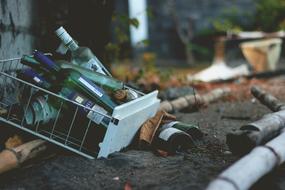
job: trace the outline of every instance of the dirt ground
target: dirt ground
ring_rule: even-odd
[[[225,142],[227,133],[239,128],[242,125],[250,122],[256,120],[266,113],[270,112],[266,107],[248,97],[242,100],[222,100],[198,111],[193,113],[176,113],[178,120],[185,122],[193,122],[198,124],[205,135],[201,141],[197,143],[197,147],[191,149],[189,153],[181,154],[175,156],[161,157],[147,151],[130,150],[112,155],[107,159],[89,160],[76,155],[60,152],[50,158],[30,163],[21,168],[0,176],[0,189],[194,189],[196,190],[205,189],[209,182],[222,171],[234,162],[240,158],[230,153]],[[281,166],[273,172],[258,182],[252,189],[256,190],[275,189],[285,189],[285,184],[284,180],[285,174],[285,166]],[[274,92],[277,97],[285,100],[285,96]],[[240,94],[247,93],[246,91],[239,91]],[[282,83],[277,79],[277,86]],[[279,88],[284,86],[280,85]]]

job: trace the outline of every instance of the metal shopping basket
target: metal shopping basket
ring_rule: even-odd
[[[157,91],[146,94],[136,99],[118,106],[114,109],[112,114],[110,115],[95,111],[60,96],[54,93],[18,78],[15,71],[23,69],[25,66],[20,63],[20,58],[14,58],[10,59],[0,60],[0,88],[2,85],[0,100],[0,108],[8,110],[5,115],[0,116],[0,121],[39,137],[64,148],[91,159],[97,157],[106,157],[111,153],[121,150],[129,145],[142,124],[149,118],[155,115],[159,107],[160,101],[157,97]],[[33,96],[33,92],[39,92],[50,98],[56,99],[61,104],[57,110],[55,119],[47,124],[43,125],[39,122],[33,126],[28,126],[23,122],[27,109],[31,102]],[[86,109],[101,115],[110,119],[108,127],[103,129],[95,126],[93,121],[86,119],[86,122],[79,122],[80,115],[79,111],[80,107]],[[13,111],[16,102],[19,96],[23,97],[23,93],[26,96],[20,100],[25,102],[24,115],[20,118],[14,116]],[[65,105],[71,105],[72,109],[64,109]],[[11,90],[11,84],[16,88]],[[6,90],[5,84],[10,90]]]

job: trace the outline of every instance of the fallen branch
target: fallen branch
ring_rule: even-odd
[[[244,154],[249,152],[254,147],[265,143],[278,135],[285,126],[285,109],[284,103],[281,102],[276,98],[257,87],[252,87],[251,91],[254,96],[262,103],[271,109],[271,110],[276,112],[264,115],[260,120],[253,122],[243,126],[236,132],[227,134],[227,143],[230,149],[233,153],[240,154]]]
[[[0,154],[0,174],[1,174],[8,171],[18,167],[23,163],[28,160],[35,157],[45,150],[47,149],[45,140],[37,139],[21,145],[17,147],[3,150]]]
[[[275,167],[279,165],[284,162],[285,158],[285,132],[284,132],[263,146],[260,146],[253,149],[249,154],[245,156],[227,169],[218,176],[215,180],[211,182],[207,188],[207,190],[245,190],[250,188],[256,181],[269,172]]]
[[[219,99],[228,95],[229,95],[230,89],[228,88],[218,88],[220,89],[216,89],[204,95],[197,95],[199,94],[193,95],[189,95],[178,98],[172,101],[163,101],[160,105],[160,110],[163,110],[167,112],[171,112],[178,111],[185,108],[193,106],[197,106],[206,105]]]

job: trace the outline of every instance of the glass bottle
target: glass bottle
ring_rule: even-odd
[[[199,127],[197,125],[193,124],[185,123],[177,121],[173,121],[169,123],[167,123],[168,127],[172,127],[180,130],[185,132],[190,135],[193,139],[193,140],[197,140],[202,138],[203,134],[199,129]]]
[[[108,71],[88,47],[79,47],[75,41],[73,39],[62,26],[55,31],[55,33],[61,40],[63,45],[71,51],[71,62],[74,64],[79,65],[87,69],[89,69],[100,73],[106,75],[111,75]]]
[[[165,125],[163,125],[158,131],[154,140],[153,145],[155,148],[174,154],[177,152],[185,151],[189,149],[194,143],[193,140],[190,135],[180,130],[173,127],[169,127]]]
[[[84,94],[89,98],[96,103],[100,105],[109,112],[112,112],[115,107],[117,106],[105,92],[98,86],[79,72],[72,69],[62,69],[49,58],[42,53],[38,51],[34,51],[34,56],[37,61],[38,61],[55,76],[58,82],[58,86],[62,88],[63,87],[68,87]]]

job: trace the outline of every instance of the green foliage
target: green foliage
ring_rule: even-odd
[[[127,14],[125,13],[115,13],[112,15],[113,35],[113,41],[109,43],[105,46],[106,53],[109,60],[110,61],[115,61],[119,59],[123,55],[129,56],[130,49],[129,48],[130,39],[129,32],[129,27],[132,26],[136,28],[138,28],[140,23],[139,22],[137,18],[129,18]],[[137,43],[138,46],[146,46],[150,43],[149,42],[148,40],[143,40]],[[147,10],[147,12],[150,16],[152,14],[152,10]]]
[[[244,12],[236,7],[235,6],[225,9],[219,17],[215,19],[211,20],[214,29],[219,32],[228,32],[226,31],[238,32],[242,30],[258,30],[270,32],[275,31],[282,29],[285,29],[285,0],[254,0],[256,8],[255,14],[251,15],[250,13]],[[247,23],[241,21],[245,20]],[[241,19],[245,17],[246,19]]]
[[[195,43],[189,43],[187,47],[190,50],[197,53],[198,54],[202,56],[206,57],[210,55],[209,49],[200,45],[199,45]]]
[[[242,30],[242,27],[240,21],[241,15],[246,14],[242,12],[235,6],[232,6],[222,11],[221,15],[218,18],[214,19],[211,20],[213,27],[217,32],[228,32],[226,31],[238,32]]]
[[[127,47],[130,41],[129,32],[129,26],[134,26],[136,29],[139,25],[139,21],[135,18],[129,18],[127,14],[122,14],[114,13],[112,16],[113,33],[113,37],[114,37],[113,41],[108,43],[105,47],[107,58],[110,61],[117,61],[122,54],[128,52],[126,47]]]
[[[255,24],[258,30],[259,29],[265,31],[274,31],[282,29],[285,29],[285,1],[283,0],[255,0],[256,2],[256,19]]]
[[[135,18],[129,18],[128,21],[130,26],[135,26],[133,27],[138,28],[139,24],[139,21]]]

